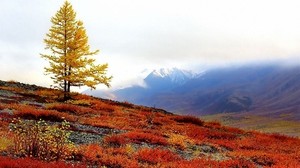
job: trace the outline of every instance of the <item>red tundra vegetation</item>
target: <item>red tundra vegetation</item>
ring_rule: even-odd
[[[300,138],[276,134],[267,134],[254,131],[245,131],[235,128],[226,127],[217,122],[205,122],[198,118],[190,116],[181,116],[172,114],[160,109],[138,106],[125,102],[119,102],[96,98],[72,92],[70,100],[63,102],[63,93],[58,90],[43,88],[32,85],[26,85],[15,82],[0,82],[0,167],[61,167],[127,167],[131,168],[138,167],[188,168],[195,167],[276,167],[300,167]]]

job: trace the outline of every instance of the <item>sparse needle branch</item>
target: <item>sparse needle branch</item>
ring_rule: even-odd
[[[67,0],[64,4],[51,20],[52,25],[44,40],[44,42],[46,45],[45,49],[48,51],[48,54],[41,54],[42,58],[46,59],[49,63],[49,67],[45,67],[45,71],[47,75],[52,75],[51,78],[55,84],[62,89],[63,89],[65,93],[71,92],[70,91],[71,86],[87,86],[91,88],[91,89],[95,89],[97,84],[104,84],[108,87],[110,86],[111,76],[106,76],[106,72],[109,64],[95,65],[95,60],[94,56],[99,53],[100,50],[90,51],[90,47],[88,43],[88,38],[82,21],[76,20],[76,14],[73,9],[71,4]]]

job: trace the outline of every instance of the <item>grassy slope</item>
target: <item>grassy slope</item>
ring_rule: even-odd
[[[233,113],[224,113],[220,114],[203,116],[202,119],[206,121],[218,121],[227,126],[235,127],[247,130],[255,130],[268,133],[277,133],[292,136],[300,137],[300,125],[299,121],[293,121],[286,119],[286,116],[281,116],[276,118],[272,117],[261,116],[250,114],[249,115]]]
[[[239,129],[223,126],[216,122],[204,122],[197,118],[170,114],[163,110],[134,105],[124,102],[118,102],[94,98],[72,92],[71,99],[67,102],[60,102],[62,92],[30,85],[26,85],[14,82],[0,82],[0,132],[1,136],[0,143],[0,166],[24,167],[30,165],[37,165],[35,167],[51,167],[50,163],[17,155],[14,150],[14,141],[15,133],[9,129],[12,121],[16,118],[28,121],[43,119],[48,123],[55,125],[66,119],[72,126],[66,131],[71,133],[69,138],[75,145],[76,150],[66,154],[72,156],[70,160],[62,158],[57,164],[61,167],[68,167],[72,164],[78,167],[93,166],[120,167],[200,167],[243,167],[259,167],[263,166],[282,167],[295,167],[300,164],[300,139],[274,134],[265,134],[252,131],[244,131]]]

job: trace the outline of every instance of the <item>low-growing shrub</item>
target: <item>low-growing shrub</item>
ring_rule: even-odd
[[[75,105],[83,106],[87,107],[91,106],[91,100],[86,99],[82,99],[80,100],[69,100],[68,103]]]
[[[58,99],[63,95],[62,91],[53,89],[41,89],[36,91],[35,90],[35,94],[43,98],[47,99],[47,102],[51,102]]]
[[[14,116],[26,119],[32,119],[36,120],[41,119],[45,120],[56,121],[60,122],[64,120],[71,121],[75,121],[76,119],[75,117],[70,115],[66,113],[59,112],[55,110],[51,110],[37,109],[29,106],[25,106],[20,108],[15,112]]]
[[[192,116],[174,116],[173,119],[174,120],[180,123],[186,123],[193,124],[198,126],[202,126],[204,125],[204,121],[203,121],[196,117]]]
[[[212,139],[220,139],[229,140],[233,140],[233,139],[237,138],[237,135],[232,133],[233,132],[229,132],[214,130],[210,130],[207,134],[207,138]]]
[[[185,136],[178,134],[177,134],[172,133],[168,135],[169,139],[168,137],[168,142],[169,144],[179,148],[180,149],[185,149],[190,142],[190,144],[194,142],[193,141],[189,139]]]
[[[4,105],[0,104],[0,110],[2,110],[6,108]]]
[[[9,149],[13,147],[13,140],[12,142],[11,138],[7,137],[6,135],[2,135],[2,132],[0,135],[1,135],[0,140],[0,152],[7,151],[11,150]]]
[[[5,90],[15,92],[21,92],[24,91],[20,88],[8,86],[0,86],[0,90]]]
[[[275,162],[271,157],[264,155],[259,155],[251,157],[251,160],[257,164],[262,166],[266,166],[270,167],[275,164]]]
[[[137,168],[138,166],[138,162],[132,158],[128,158],[126,148],[103,148],[97,144],[90,144],[88,145],[84,145],[80,147],[80,151],[82,151],[83,158],[90,167],[95,167],[95,166],[99,167],[103,166],[107,167],[126,168]]]
[[[142,148],[144,149],[140,149],[136,154],[136,158],[141,162],[144,162],[152,164],[163,163],[172,162],[177,161],[181,159],[181,157],[174,153],[168,150],[156,148],[154,149],[146,148]]]
[[[120,146],[124,145],[128,142],[125,138],[124,136],[116,135],[110,135],[112,136],[108,136],[104,138],[104,142],[108,144],[110,146],[120,147]]]
[[[91,107],[96,110],[102,112],[102,111],[112,113],[110,112],[114,112],[116,109],[117,108],[113,105],[108,103],[105,103],[99,100],[94,100],[93,102],[92,100],[92,105]]]
[[[44,121],[21,120],[19,119],[12,123],[12,130],[15,135],[14,138],[14,149],[13,153],[18,156],[33,157],[48,161],[51,160],[56,160],[65,159],[69,158],[71,153],[74,150],[73,143],[68,140],[70,134],[67,130],[70,126],[68,122],[62,122],[62,124],[58,126],[53,125],[49,125]]]
[[[56,103],[52,103],[54,104],[49,104],[45,107],[48,109],[52,110],[56,110],[60,112],[66,112],[79,115],[88,114],[96,113],[94,112],[96,111],[92,109],[87,107],[77,106],[79,105],[68,104]]]
[[[113,146],[120,146],[124,145],[128,143],[141,143],[143,142],[151,144],[164,145],[168,145],[168,143],[166,139],[157,135],[156,135],[149,133],[133,131],[131,132],[115,135],[113,135],[109,137],[105,138],[105,142]]]
[[[71,163],[69,164],[61,161],[51,162],[47,162],[36,160],[32,158],[27,157],[25,158],[12,158],[0,156],[0,167],[3,168],[84,168],[88,167],[80,164],[77,164]]]

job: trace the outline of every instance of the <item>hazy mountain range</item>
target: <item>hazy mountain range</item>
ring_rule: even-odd
[[[228,112],[239,112],[256,114],[261,115],[273,116],[273,117],[285,115],[287,119],[300,120],[300,67],[295,66],[291,67],[282,66],[273,64],[274,65],[252,65],[240,67],[222,68],[209,70],[200,74],[195,74],[189,71],[182,70],[175,68],[167,70],[168,69],[153,70],[144,80],[146,87],[138,86],[133,86],[113,91],[110,94],[114,95],[116,100],[127,101],[138,104],[162,108],[172,112],[190,114],[199,116],[204,115]],[[104,96],[99,93],[95,92],[93,96]]]

